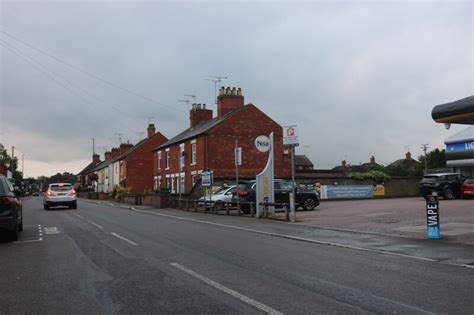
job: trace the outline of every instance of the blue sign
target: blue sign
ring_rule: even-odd
[[[446,144],[446,151],[449,152],[456,152],[465,151],[474,150],[474,141],[467,141],[469,142],[454,143],[450,144]]]
[[[427,223],[427,235],[428,239],[440,239],[440,232],[439,201],[437,196],[426,196]]]
[[[327,199],[360,199],[373,198],[373,185],[342,185],[340,186],[327,186]]]

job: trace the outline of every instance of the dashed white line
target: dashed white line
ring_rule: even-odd
[[[282,315],[284,314],[264,304],[254,300],[240,293],[222,285],[210,279],[187,268],[177,263],[171,263],[171,265],[200,280],[215,288],[224,292],[252,306],[268,314],[277,315]]]
[[[104,228],[100,225],[90,220],[88,220],[86,221],[100,229],[102,229]]]
[[[118,238],[123,240],[123,241],[127,242],[132,245],[137,246],[138,246],[138,244],[120,235],[113,232],[110,233],[110,234]]]
[[[83,219],[84,219],[84,217],[78,214],[72,212],[70,213],[77,217]]]

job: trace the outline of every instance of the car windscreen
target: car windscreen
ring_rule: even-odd
[[[421,182],[426,183],[435,182],[438,178],[439,180],[439,176],[425,176],[421,181]]]
[[[72,188],[73,187],[69,184],[64,184],[62,185],[51,185],[50,188],[51,191],[59,192],[70,191]]]
[[[291,182],[278,182],[278,183],[280,187],[280,189],[285,190],[292,190],[292,186]]]

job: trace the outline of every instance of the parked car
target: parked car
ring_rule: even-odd
[[[33,192],[32,195],[33,196],[38,197],[36,196],[40,196],[40,193],[38,192]]]
[[[318,195],[315,191],[303,189],[295,187],[295,198],[296,208],[300,207],[304,210],[313,210],[321,203]],[[289,203],[289,196],[292,191],[292,186],[291,182],[279,179],[274,180],[275,203]],[[236,194],[239,198],[239,202],[256,202],[256,181],[250,181],[250,182],[239,184]],[[241,207],[244,211],[249,210],[249,206],[244,203]]]
[[[463,198],[468,199],[474,196],[474,178],[467,178],[463,183],[462,188],[461,186],[461,191]]]
[[[231,202],[233,197],[233,193],[235,192],[236,188],[235,184],[234,186],[227,187],[223,187],[216,192],[212,193],[212,195],[204,196],[200,198],[198,202],[199,206],[204,206],[204,204],[207,200],[207,202],[212,201],[216,203],[216,207],[218,210],[221,209],[226,202]],[[208,207],[209,208],[214,207],[209,202]]]
[[[425,175],[419,183],[419,190],[422,196],[430,195],[434,192],[438,192],[438,195],[442,196],[446,199],[451,199],[461,196],[461,188],[462,184],[466,178],[462,174],[456,173],[443,173],[441,174],[433,174]]]
[[[18,238],[18,233],[23,230],[23,225],[22,206],[15,192],[13,187],[8,179],[4,176],[0,174],[0,229],[9,232],[10,238],[15,242]]]
[[[44,195],[43,200],[44,209],[48,211],[51,207],[60,206],[67,206],[73,209],[77,209],[77,199],[75,191],[70,183],[53,183],[48,186],[48,189]]]

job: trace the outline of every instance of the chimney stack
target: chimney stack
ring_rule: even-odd
[[[370,164],[375,164],[375,157],[372,155],[370,159]]]
[[[194,103],[192,104],[192,108],[190,111],[190,127],[192,128],[196,127],[199,123],[205,122],[212,119],[213,114],[213,110],[206,109],[206,104],[198,104]]]
[[[342,167],[346,167],[347,165],[347,164],[346,160],[342,160],[344,161],[341,161],[341,165]]]
[[[411,157],[411,153],[408,151],[406,154],[406,160],[411,160],[412,158]]]
[[[106,151],[104,154],[104,158],[106,161],[111,159],[112,153],[110,151]]]
[[[217,101],[217,105],[218,117],[222,117],[229,112],[240,108],[244,106],[244,99],[241,88],[220,87],[219,94]]]
[[[155,134],[156,130],[154,124],[150,123],[147,128],[147,132],[148,138],[150,138]]]
[[[133,144],[127,143],[122,143],[120,146],[120,154],[122,154],[126,152],[126,151],[132,147],[133,147]]]
[[[95,164],[99,164],[101,162],[99,154],[93,154],[92,159],[93,163]]]
[[[118,148],[113,148],[111,152],[111,158],[114,158],[120,155],[120,149]]]

